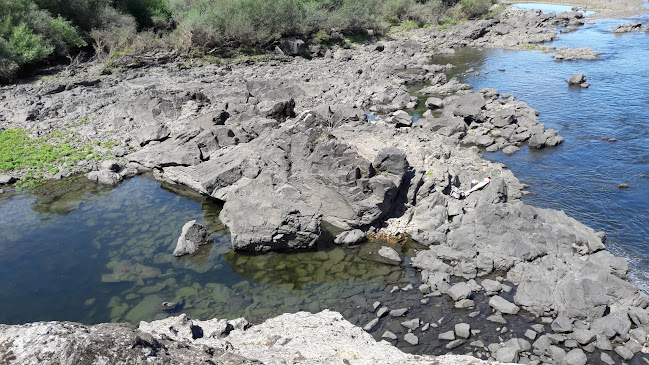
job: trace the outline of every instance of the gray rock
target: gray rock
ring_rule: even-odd
[[[595,338],[596,334],[595,332],[590,330],[584,329],[575,329],[573,333],[572,332],[572,336],[580,345],[585,345],[589,343]]]
[[[460,323],[455,325],[454,330],[455,328],[455,333],[457,337],[466,339],[469,338],[469,337],[471,333],[470,328],[471,328],[469,324],[465,323]]]
[[[115,172],[119,172],[120,168],[120,167],[117,161],[113,160],[106,160],[101,163],[101,169],[104,170],[109,170]]]
[[[365,242],[367,239],[364,232],[359,229],[347,231],[341,233],[335,237],[334,242],[335,244],[344,245],[349,245],[347,246],[359,244]]]
[[[376,314],[378,315],[376,316],[380,318],[388,314],[389,311],[385,306],[380,308],[379,309]]]
[[[402,260],[399,254],[393,248],[385,246],[383,246],[379,249],[378,254],[381,256],[387,259],[398,262],[401,262]]]
[[[389,314],[393,317],[400,317],[404,315],[408,312],[408,308],[402,308],[400,309],[390,310]]]
[[[376,326],[377,325],[379,320],[378,318],[374,318],[366,324],[363,328],[365,331],[369,332],[373,330]]]
[[[415,330],[415,329],[419,328],[420,324],[419,318],[417,318],[410,320],[401,322],[401,325],[411,330]]]
[[[227,200],[220,214],[220,219],[230,230],[233,249],[251,251],[273,251],[304,248],[313,248],[321,232],[320,220],[321,215],[306,207],[271,198],[261,200],[248,197],[242,197],[237,199]]]
[[[119,174],[110,170],[101,170],[99,171],[93,171],[87,174],[87,178],[91,181],[96,182],[100,184],[113,186],[117,186],[122,180],[122,176]]]
[[[439,334],[438,337],[439,340],[451,341],[455,340],[455,335],[454,331],[448,331]]]
[[[408,171],[409,167],[405,151],[394,147],[388,147],[380,150],[374,160],[373,165],[378,171],[390,173],[396,175],[403,175]]]
[[[580,348],[575,348],[567,353],[559,362],[560,365],[585,365],[587,362],[587,358],[584,352]]]
[[[637,342],[633,340],[630,340],[625,343],[625,346],[635,354],[642,351],[643,349],[643,344],[645,343],[643,340],[642,344]]]
[[[616,346],[614,350],[621,358],[628,361],[629,360],[633,358],[634,354],[632,351],[625,346]]]
[[[571,332],[573,329],[572,320],[570,320],[567,316],[563,315],[558,315],[556,319],[553,321],[551,325],[551,329],[555,332],[560,333],[564,333]]]
[[[284,54],[291,56],[300,56],[304,55],[306,49],[306,45],[304,41],[300,39],[292,38],[284,38],[280,40],[280,47]]]
[[[598,334],[604,334],[607,338],[611,338],[616,335],[627,335],[630,330],[631,324],[630,320],[626,318],[618,317],[612,314],[610,314],[604,317],[595,319],[591,325],[591,329]]]
[[[419,342],[418,337],[411,333],[406,333],[404,337],[404,340],[410,344],[413,345],[417,345]]]
[[[492,297],[491,297],[489,301],[489,305],[496,310],[502,313],[509,314],[517,314],[520,309],[518,306],[497,295]]]
[[[501,324],[505,324],[508,322],[499,314],[493,314],[495,315],[491,315],[486,318],[488,321]]]
[[[449,288],[446,293],[455,301],[466,299],[470,297],[472,293],[471,287],[467,283],[463,282],[459,282]]]
[[[398,337],[393,333],[389,331],[385,331],[381,337],[383,338],[387,338],[392,340],[396,340]]]
[[[622,24],[615,26],[612,30],[611,28],[610,32],[615,33],[622,33],[647,30],[646,29],[642,27],[642,23],[638,22],[631,22],[629,23]]]
[[[142,127],[136,131],[134,137],[138,142],[140,146],[144,146],[153,141],[160,141],[165,139],[169,137],[171,133],[169,129],[165,126],[161,124],[151,124]]]
[[[446,344],[445,348],[450,350],[460,346],[461,345],[467,342],[466,341],[465,339],[456,339]]]
[[[534,331],[530,329],[528,329],[524,334],[525,337],[533,341],[534,340],[536,339],[537,333]]]
[[[640,328],[636,328],[632,330],[629,332],[631,338],[641,344],[646,342],[647,340],[647,333],[644,329]]]
[[[613,350],[613,347],[610,341],[606,336],[599,334],[596,337],[596,348],[607,351]]]
[[[502,149],[503,153],[507,155],[511,155],[521,150],[520,149],[520,148],[516,146],[508,146]]]
[[[536,133],[531,136],[528,142],[528,144],[530,148],[535,148],[539,149],[544,147],[546,146],[546,142],[548,138],[543,134],[541,133]]]
[[[429,97],[425,102],[425,106],[429,109],[437,109],[441,108],[444,104],[442,99],[434,97]]]
[[[610,365],[616,364],[615,363],[615,362],[610,355],[605,352],[601,352],[600,356],[600,360],[604,363]]]
[[[192,254],[196,252],[200,246],[215,242],[205,227],[197,222],[196,220],[188,221],[182,228],[181,236],[178,238],[176,246],[172,254],[177,257],[188,254]]]
[[[497,361],[505,363],[511,363],[518,362],[519,360],[519,351],[517,348],[513,347],[502,347],[496,351],[495,358],[496,356]]]
[[[5,185],[12,184],[16,182],[16,178],[12,176],[3,174],[0,174],[0,185]]]
[[[574,85],[583,87],[582,85],[586,83],[586,77],[583,73],[579,73],[574,75],[567,79],[565,80],[567,81],[569,85]]]
[[[395,124],[396,129],[397,128],[408,127],[412,126],[413,121],[413,117],[406,112],[402,110],[397,110],[399,111],[396,111],[391,114],[391,118],[388,118],[388,122]]]

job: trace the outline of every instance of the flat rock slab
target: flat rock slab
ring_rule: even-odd
[[[509,314],[516,314],[519,312],[520,308],[516,305],[497,295],[492,297],[489,301],[489,305],[493,308],[502,313]]]

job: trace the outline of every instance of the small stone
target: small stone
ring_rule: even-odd
[[[519,312],[520,308],[516,305],[497,295],[492,297],[489,301],[489,305],[496,310],[502,313],[511,314],[516,314]]]
[[[379,301],[375,301],[373,304],[373,309],[376,310],[381,304],[381,302]]]
[[[463,299],[467,299],[471,295],[472,291],[469,285],[463,281],[452,286],[447,290],[447,294],[455,301]]]
[[[384,317],[390,311],[385,307],[381,307],[376,313],[378,318]]]
[[[450,342],[446,345],[446,349],[448,349],[450,350],[455,348],[465,343],[467,341],[463,339],[457,339]]]
[[[484,347],[484,343],[482,341],[478,340],[479,341],[474,341],[469,344],[470,346],[474,347],[478,347],[482,348]]]
[[[402,260],[397,251],[390,247],[384,246],[378,251],[379,255],[387,259],[394,261],[401,262]]]
[[[640,328],[638,328],[631,330],[629,334],[631,338],[640,343],[645,343],[647,340],[647,333],[644,329]]]
[[[418,289],[422,294],[426,294],[430,293],[430,286],[427,284],[421,284]]]
[[[560,365],[585,365],[587,362],[587,358],[585,353],[580,348],[575,348],[567,353],[559,362]]]
[[[404,287],[400,289],[403,291],[408,291],[413,289],[413,286],[410,284],[409,284]]]
[[[499,71],[503,72],[507,70],[504,68],[499,68],[498,71]]]
[[[601,352],[600,358],[602,362],[610,365],[616,364],[615,363],[611,356],[608,354],[604,352]]]
[[[363,328],[364,330],[368,332],[373,330],[374,328],[378,323],[379,319],[377,317],[366,324]]]
[[[438,334],[438,338],[439,340],[443,340],[450,341],[455,340],[455,335],[454,331],[449,331]]]
[[[600,334],[596,336],[596,348],[602,350],[608,351],[613,350],[613,347],[609,339],[605,336]]]
[[[630,188],[630,185],[626,183],[622,183],[618,185],[618,188],[621,189],[626,189]]]
[[[399,317],[405,315],[408,311],[408,309],[406,308],[400,308],[402,309],[398,309],[392,310],[389,312],[390,316],[395,317]]]
[[[468,317],[469,316],[471,318],[473,318],[479,315],[480,313],[480,311],[476,311],[469,313]]]
[[[401,325],[411,330],[415,330],[415,329],[419,328],[420,324],[419,318],[417,318],[407,321],[401,322]]]
[[[457,337],[467,339],[465,338],[469,338],[470,334],[470,325],[466,323],[460,323],[455,325],[454,330],[455,328],[455,333]]]
[[[427,323],[423,325],[421,329],[421,331],[427,331],[430,327],[430,323]]]
[[[359,229],[354,229],[356,230],[346,231],[341,233],[334,238],[334,243],[340,245],[347,245],[349,246],[359,244],[365,242],[367,239],[364,232]]]
[[[381,337],[390,339],[395,340],[398,338],[395,334],[389,331],[385,331]]]
[[[410,344],[413,345],[417,345],[419,342],[418,337],[411,333],[407,333],[404,337],[404,340]]]
[[[496,314],[488,317],[486,319],[491,322],[503,324],[506,324],[507,322],[500,314]]]
[[[0,174],[0,185],[5,185],[12,184],[16,182],[16,178],[14,177],[13,176]]]
[[[564,315],[560,315],[551,323],[551,328],[554,332],[561,333],[571,332],[573,329],[572,321],[566,316]]]
[[[632,351],[625,346],[616,346],[614,350],[617,354],[625,360],[630,360],[632,357],[633,359],[634,354]]]
[[[519,358],[519,352],[517,348],[511,347],[502,347],[496,351],[496,359],[500,362],[509,363],[518,362]]]
[[[537,333],[534,331],[530,329],[529,329],[525,332],[524,336],[531,340],[532,341],[536,339]]]
[[[509,155],[515,154],[515,153],[520,151],[520,148],[516,146],[507,146],[502,150],[504,154]]]
[[[462,309],[468,309],[473,308],[475,304],[473,300],[467,299],[463,299],[456,302],[455,303],[455,308]]]

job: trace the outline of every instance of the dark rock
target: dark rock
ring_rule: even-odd
[[[196,252],[200,246],[214,242],[206,228],[194,220],[188,222],[183,226],[181,234],[177,241],[176,247],[174,250],[173,255],[179,257],[188,254],[192,254]]]
[[[310,208],[270,198],[261,200],[245,197],[229,200],[225,203],[220,215],[221,220],[230,229],[233,249],[251,251],[271,251],[313,248],[321,232],[320,222],[321,214],[315,212]]]
[[[583,73],[579,73],[574,75],[567,79],[565,80],[567,81],[569,85],[578,86],[584,88],[586,88],[590,86],[590,84],[586,82],[586,77]]]
[[[292,38],[284,38],[280,40],[280,47],[283,52],[287,55],[292,56],[299,56],[304,55],[306,49],[306,45],[304,41],[300,39]]]
[[[396,175],[403,175],[408,171],[409,167],[405,151],[394,147],[388,147],[380,150],[374,160],[373,165],[375,169],[381,172],[385,172]]]
[[[622,24],[615,26],[612,30],[611,28],[610,32],[615,33],[625,33],[627,32],[642,31],[646,29],[642,27],[642,23],[638,22],[629,22],[631,23]]]

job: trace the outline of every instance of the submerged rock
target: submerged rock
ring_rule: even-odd
[[[366,241],[367,239],[364,232],[359,229],[347,231],[341,233],[335,237],[334,242],[335,244],[344,245],[353,245],[361,243]]]
[[[174,256],[181,256],[195,253],[201,245],[205,245],[214,242],[206,228],[194,220],[188,222],[183,226],[181,234],[177,241],[176,247],[173,253]]]

